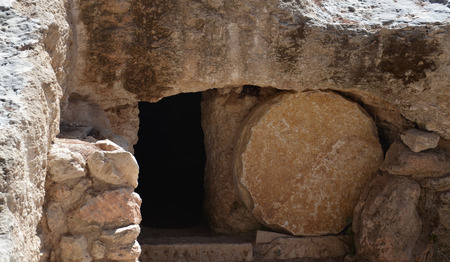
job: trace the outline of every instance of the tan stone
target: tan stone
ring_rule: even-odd
[[[88,262],[92,261],[92,258],[87,251],[88,244],[86,239],[84,236],[74,237],[70,237],[66,236],[61,239],[59,246],[60,252],[60,256],[59,260],[63,262],[70,262],[74,261],[81,262]]]
[[[65,211],[69,211],[73,209],[79,202],[86,193],[86,190],[90,187],[92,183],[89,179],[82,179],[74,186],[68,186],[63,183],[55,184],[51,189],[47,191],[47,195],[48,199],[51,199],[55,201],[59,202]]]
[[[50,178],[56,182],[60,182],[71,179],[85,176],[87,172],[85,168],[85,161],[83,157],[80,153],[71,151],[67,148],[56,147],[52,147],[49,152],[48,161]]]
[[[343,258],[350,250],[350,245],[351,239],[347,236],[324,236],[322,237],[307,237],[295,238],[291,237],[285,238],[278,238],[269,243],[256,245],[255,250],[256,255],[255,259],[256,261],[267,260],[277,260],[294,259],[309,258],[314,259],[337,258]]]
[[[400,136],[403,142],[403,143],[407,145],[413,152],[420,152],[425,150],[434,148],[438,145],[440,138],[438,134],[431,132],[422,131],[417,129],[410,129]]]
[[[357,251],[358,261],[390,261],[394,262],[408,261],[412,261],[413,249],[418,239],[422,229],[422,225],[417,208],[420,194],[420,186],[413,180],[406,177],[385,175],[387,176],[377,176],[365,190],[361,195],[360,201],[355,209],[353,219],[353,230],[355,233],[355,243]]]
[[[135,188],[138,186],[138,181],[139,167],[136,160],[132,154],[123,150],[117,150],[113,151],[98,151],[94,153],[89,157],[87,161],[89,170],[91,175],[95,178],[110,184],[118,185],[127,183]]]
[[[234,169],[239,191],[244,202],[258,220],[274,230],[285,231],[295,235],[314,235],[338,233],[344,229],[346,219],[352,216],[352,211],[358,200],[362,188],[375,173],[383,156],[373,121],[357,104],[349,101],[334,93],[328,92],[306,92],[297,94],[287,93],[278,95],[252,112],[244,123],[243,128],[236,145]]]
[[[120,246],[117,246],[110,250],[109,251],[107,256],[109,259],[122,261],[124,260],[128,261],[131,260],[135,260],[140,257],[141,252],[141,248],[138,242],[135,240],[132,244]]]
[[[51,202],[46,209],[45,213],[49,230],[53,232],[56,232],[61,235],[67,232],[66,214],[64,213],[63,209],[60,204],[56,202]]]
[[[123,150],[123,148],[109,140],[100,140],[95,143],[95,146],[104,151],[110,151]]]
[[[134,242],[138,236],[140,232],[140,228],[139,225],[130,225],[130,226],[119,228],[112,230],[104,231],[100,237],[99,239],[103,242],[108,244],[111,245],[111,244],[116,245],[124,245],[129,244]]]
[[[428,177],[438,177],[450,173],[450,160],[446,152],[438,151],[414,153],[406,146],[400,142],[394,142],[386,153],[385,159],[380,168],[384,171],[394,175],[409,175],[418,180]]]
[[[94,241],[93,245],[92,243],[91,254],[94,259],[101,259],[105,257],[106,252],[106,248],[102,242],[98,240],[96,241]]]
[[[206,262],[215,262],[220,261],[225,262],[248,261],[253,261],[253,247],[251,243],[192,243],[190,244],[170,244],[142,245],[142,254],[140,258],[141,261],[168,261],[191,262],[195,262],[199,261]]]
[[[139,224],[141,220],[140,208],[141,200],[139,196],[130,189],[116,189],[118,190],[107,191],[99,195],[89,199],[78,209],[73,212],[69,217],[69,230],[72,232],[88,232],[91,230],[86,226],[93,224],[97,224],[104,225],[108,227],[121,227],[133,224]]]

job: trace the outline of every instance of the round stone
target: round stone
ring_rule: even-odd
[[[233,166],[235,178],[241,198],[247,207],[259,221],[274,230],[299,235],[318,235],[339,233],[345,228],[347,220],[352,217],[353,210],[357,203],[363,186],[374,176],[383,158],[383,152],[378,138],[375,124],[369,115],[358,105],[333,92],[308,91],[300,93],[283,93],[272,98],[252,111],[244,122],[236,144]]]

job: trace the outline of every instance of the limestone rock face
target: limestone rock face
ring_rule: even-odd
[[[402,141],[414,152],[419,152],[423,151],[427,149],[435,148],[438,145],[440,137],[438,134],[431,132],[427,132],[415,129],[410,129],[402,135],[401,136]]]
[[[357,202],[363,186],[373,177],[383,156],[373,121],[357,104],[349,101],[334,93],[322,92],[306,92],[297,94],[287,93],[276,96],[251,112],[243,124],[243,128],[236,145],[234,160],[234,173],[240,194],[245,204],[260,222],[275,230],[285,231],[295,235],[307,235],[336,234],[344,229],[346,219],[352,216],[353,209]]]
[[[358,258],[362,260],[366,259],[370,261],[411,261],[412,259],[414,245],[419,237],[422,224],[417,209],[420,193],[420,186],[412,180],[406,177],[378,176],[372,181],[370,185],[361,196],[361,200],[355,209],[353,221],[353,230],[355,233],[355,242],[358,253]]]
[[[66,95],[69,100],[73,93],[85,97],[96,103],[106,112],[114,132],[127,138],[131,145],[137,141],[136,132],[138,126],[137,101],[157,101],[164,97],[184,92],[197,92],[215,88],[234,87],[248,84],[260,86],[301,91],[308,89],[331,89],[345,91],[365,91],[384,99],[397,108],[408,120],[416,122],[425,129],[438,132],[442,137],[450,138],[450,113],[445,109],[450,107],[448,87],[450,46],[448,9],[445,5],[428,1],[411,4],[409,0],[380,3],[374,0],[359,2],[340,0],[315,1],[311,0],[295,1],[225,1],[211,0],[174,2],[133,0],[126,1],[117,8],[109,1],[102,0],[96,1],[75,1],[71,14],[77,22],[72,24],[77,34],[76,61],[71,61],[72,67]]]
[[[58,132],[59,100],[62,94],[61,84],[64,80],[64,73],[62,69],[65,57],[69,29],[63,2],[58,0],[28,1],[0,1],[0,158],[0,261],[38,261],[41,257],[40,248],[41,240],[37,234],[38,228],[43,212],[42,206],[45,192],[44,187],[46,175],[47,155],[52,140]]]

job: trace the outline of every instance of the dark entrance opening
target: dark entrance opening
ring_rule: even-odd
[[[135,156],[140,166],[139,185],[136,191],[141,197],[143,201],[141,206],[142,220],[141,225],[154,228],[185,228],[197,226],[202,224],[202,211],[204,196],[204,172],[205,158],[204,137],[201,125],[201,111],[200,107],[201,93],[187,93],[165,98],[157,103],[139,102],[139,108],[140,112],[139,142],[134,146]]]

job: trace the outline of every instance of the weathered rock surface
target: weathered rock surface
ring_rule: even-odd
[[[107,191],[90,199],[72,214],[69,217],[69,230],[73,233],[81,233],[90,231],[88,225],[99,224],[111,228],[117,228],[132,224],[139,224],[141,220],[140,209],[141,200],[139,196],[130,189],[124,188],[120,189]]]
[[[139,225],[134,224],[136,225],[131,225],[126,227],[114,229],[115,230],[104,231],[100,237],[99,239],[104,242],[109,243],[113,243],[121,245],[129,244],[134,242],[138,236],[140,232],[140,228]]]
[[[420,181],[420,184],[422,187],[432,189],[438,191],[450,191],[450,175],[446,175],[446,176],[434,178],[427,178]]]
[[[307,235],[336,234],[344,229],[346,219],[350,217],[357,202],[363,186],[373,177],[383,157],[373,120],[357,104],[349,101],[334,93],[322,92],[305,92],[296,94],[288,93],[278,95],[254,110],[243,123],[234,154],[234,172],[241,197],[246,205],[260,222],[275,230],[281,230],[296,235]]]
[[[93,177],[102,181],[110,184],[117,185],[127,183],[134,188],[136,188],[138,184],[139,167],[133,155],[129,152],[127,152],[123,150],[107,151],[98,151],[94,153],[89,157],[87,161],[90,173]]]
[[[440,204],[438,208],[440,220],[440,222],[443,226],[449,230],[450,230],[450,191],[443,193],[440,196],[441,203]]]
[[[420,186],[412,180],[406,177],[384,175],[380,175],[373,179],[370,184],[361,195],[360,201],[355,209],[353,219],[353,230],[355,233],[355,242],[358,259],[372,261],[412,261],[413,257],[413,249],[421,231],[421,221],[417,209],[420,193]]]
[[[142,245],[142,254],[140,258],[141,261],[169,261],[192,262],[200,261],[211,262],[221,261],[225,262],[248,261],[252,261],[253,257],[253,247],[251,243],[193,243],[191,244],[176,244]]]
[[[443,151],[438,151],[414,153],[406,146],[400,142],[394,142],[386,153],[385,159],[380,168],[384,171],[394,175],[409,175],[418,180],[429,177],[438,177],[450,173],[450,159],[447,153]]]
[[[284,234],[268,231],[264,231],[258,230],[256,233],[255,243],[258,244],[265,243],[269,243],[278,238],[282,238],[283,237],[285,238],[290,236],[291,235]]]
[[[77,152],[73,152],[67,148],[52,147],[52,148],[49,152],[48,161],[50,178],[57,182],[61,182],[65,180],[77,178],[85,176],[87,174],[87,170],[85,168],[86,161],[81,154]]]
[[[304,237],[300,238],[286,237],[277,238],[270,243],[264,244],[257,244],[255,248],[256,257],[255,258],[256,261],[265,260],[275,260],[298,259],[315,259],[338,258],[343,258],[346,254],[350,252],[350,245],[351,239],[347,236],[323,236],[321,237]]]
[[[109,121],[112,131],[105,136],[122,135],[130,147],[137,141],[138,117],[137,100],[154,101],[173,94],[249,84],[293,90],[320,89],[344,90],[350,93],[362,91],[381,98],[422,129],[436,132],[443,137],[450,138],[450,97],[448,88],[450,51],[450,31],[448,16],[448,3],[444,1],[370,1],[353,2],[332,0],[326,1],[227,1],[213,0],[191,1],[150,1],[140,0],[118,1],[7,0],[0,3],[0,61],[0,220],[0,258],[9,261],[37,261],[40,256],[40,241],[36,234],[43,203],[47,152],[54,137],[58,133],[60,97],[64,89],[63,116],[74,122],[83,121],[82,134],[88,134]],[[77,189],[69,203],[60,203],[65,213],[74,205],[85,203],[86,198],[98,196],[81,194],[86,187],[92,192],[105,192],[93,187],[87,180],[74,178],[73,184],[56,185],[61,191],[60,197],[69,193],[72,187]],[[81,102],[87,104],[88,117],[65,114]],[[248,214],[237,201],[233,220],[240,216],[248,218]],[[91,113],[89,105],[99,106]]]
[[[139,224],[141,220],[140,209],[141,199],[133,190],[128,180],[121,178],[121,180],[113,180],[113,186],[107,179],[97,179],[110,174],[105,166],[112,168],[115,173],[126,172],[129,177],[137,176],[137,165],[133,156],[114,143],[108,140],[104,140],[91,143],[78,140],[62,139],[55,139],[49,153],[48,179],[46,183],[46,202],[44,206],[45,215],[41,222],[41,233],[43,260],[64,261],[90,261],[94,259],[102,259],[118,261],[136,261],[140,254],[140,246],[136,240],[140,231]],[[83,168],[82,177],[75,176],[68,178],[66,174],[77,168]],[[104,157],[96,162],[91,160],[97,156]],[[87,161],[91,166],[85,168],[83,164]],[[114,157],[105,157],[105,154],[112,154]],[[93,170],[99,172],[94,175]]]
[[[87,246],[88,246],[86,238],[83,236],[78,237],[63,237],[60,242],[59,247],[60,256],[59,256],[58,260],[65,262],[76,261],[84,262],[88,262],[92,261],[92,258],[87,251]]]
[[[400,136],[404,144],[408,146],[413,152],[420,152],[425,150],[434,148],[438,145],[440,137],[438,134],[431,132],[427,132],[416,129],[410,129]]]
[[[40,247],[40,239],[36,232],[43,212],[44,186],[47,156],[51,141],[58,132],[59,100],[62,94],[60,85],[64,78],[64,72],[58,71],[63,66],[68,34],[68,28],[63,1],[54,0],[32,1],[19,1],[9,0],[0,2],[0,142],[0,261],[37,261],[41,258]],[[52,48],[51,52],[46,48]]]
[[[97,240],[98,241],[94,241],[94,244],[93,242],[90,254],[91,253],[93,258],[96,259],[102,259],[105,257],[106,253],[106,248],[104,244],[101,241]]]
[[[260,223],[255,219],[242,202],[235,188],[232,165],[235,138],[238,132],[239,127],[243,120],[250,110],[273,94],[274,90],[255,87],[246,87],[239,89],[237,88],[233,89],[213,90],[203,93],[202,98],[202,125],[204,132],[205,150],[208,157],[205,166],[205,201],[204,208],[207,214],[209,226],[216,232],[226,234],[251,231],[260,227]]]
[[[443,137],[450,138],[449,92],[446,85],[449,75],[448,58],[450,54],[449,44],[448,9],[445,5],[424,1],[412,4],[408,0],[379,2],[375,1],[281,1],[276,0],[235,2],[206,0],[194,2],[178,2],[129,0],[118,8],[112,8],[110,1],[77,1],[72,11],[75,20],[74,29],[77,33],[76,61],[71,61],[72,69],[66,95],[67,101],[72,97],[89,97],[89,101],[97,104],[106,112],[114,132],[127,138],[131,145],[135,143],[138,125],[137,100],[154,102],[164,97],[184,92],[197,92],[215,88],[234,87],[251,84],[263,87],[273,87],[300,91],[308,89],[330,89],[346,91],[364,91],[382,98],[397,108],[407,119],[418,123],[421,128],[439,133]],[[114,19],[103,20],[110,14],[114,14]]]
[[[57,231],[56,232],[61,235],[67,232],[67,228],[66,215],[60,203],[56,202],[53,202],[49,204],[50,205],[46,208],[46,212],[45,214],[47,218],[46,218],[49,230],[53,232]]]
[[[120,261],[136,261],[139,257],[141,253],[141,248],[138,242],[134,241],[133,243],[128,245],[114,246],[111,248],[109,253],[107,257],[111,260]]]

